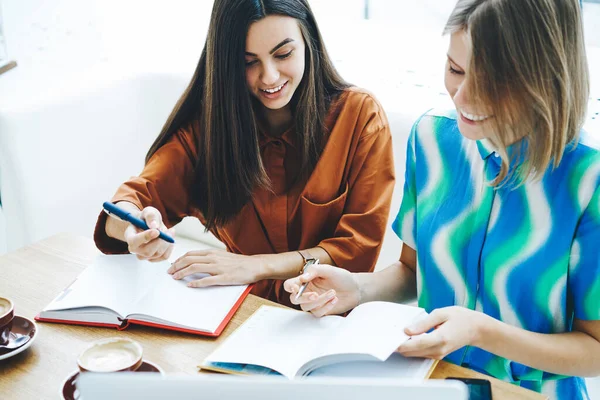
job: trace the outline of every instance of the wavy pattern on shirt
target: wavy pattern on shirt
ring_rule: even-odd
[[[523,265],[533,254],[542,250],[551,230],[551,214],[549,205],[541,184],[536,182],[529,187],[521,187],[517,190],[523,191],[524,200],[525,218],[521,220],[518,236],[506,237],[505,241],[495,244],[498,250],[490,256],[490,261],[496,269],[494,276],[490,276],[490,294],[495,292],[500,312],[500,319],[512,325],[522,327],[526,326],[522,322],[516,304],[511,304],[511,299],[508,292],[510,288],[508,282],[510,275],[518,271],[518,267]]]
[[[404,197],[393,228],[403,241],[417,251],[418,304],[428,310],[454,305],[460,305],[483,312],[506,323],[532,331],[548,334],[571,331],[573,319],[600,320],[600,207],[600,152],[582,140],[576,147],[569,145],[557,169],[549,168],[538,181],[529,180],[519,187],[510,183],[497,189],[488,184],[499,173],[501,161],[488,140],[470,141],[459,133],[455,112],[430,111],[414,125],[408,144]],[[583,378],[561,376],[534,369],[476,348],[468,347],[448,355],[446,359],[548,395],[552,399],[588,399]]]
[[[483,179],[480,166],[471,155],[477,151],[476,147],[465,142],[459,154],[470,166],[468,173],[464,178],[472,181],[472,190],[464,195],[472,198],[471,204],[467,204],[456,210],[456,216],[440,227],[432,240],[430,251],[436,264],[446,266],[442,273],[446,279],[455,290],[455,303],[462,305],[474,304],[474,291],[470,290],[467,282],[468,278],[461,267],[463,248],[469,244],[467,232],[481,228],[482,221],[477,219],[477,211],[484,198],[483,192],[477,189]],[[447,180],[449,175],[445,174]]]

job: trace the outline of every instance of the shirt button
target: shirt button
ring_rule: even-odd
[[[496,152],[493,153],[495,157],[500,157],[500,155]]]

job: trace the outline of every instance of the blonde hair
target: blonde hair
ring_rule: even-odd
[[[488,120],[491,130],[490,140],[496,147],[503,160],[500,173],[491,184],[495,186],[514,180],[521,184],[528,178],[540,179],[551,164],[553,168],[557,167],[568,144],[577,142],[580,129],[584,122],[589,92],[589,80],[579,1],[575,0],[459,0],[447,22],[444,34],[465,31],[472,44],[472,51],[468,67],[468,94],[472,104],[485,104],[494,117]],[[507,146],[515,142],[515,151],[508,155]]]

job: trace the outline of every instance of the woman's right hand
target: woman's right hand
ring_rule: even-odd
[[[175,232],[173,228],[169,229],[163,224],[160,212],[155,207],[145,207],[142,211],[132,212],[133,215],[145,221],[150,229],[144,230],[138,228],[131,224],[129,224],[124,233],[124,238],[128,245],[128,248],[131,253],[136,254],[138,259],[156,262],[166,260],[169,258],[174,248],[174,244],[165,241],[159,238],[159,230],[174,236]]]
[[[291,293],[290,298],[291,302],[301,306],[302,310],[307,311],[318,317],[330,314],[341,314],[357,306],[360,301],[360,289],[356,274],[354,274],[344,269],[327,265],[318,264],[309,267],[305,273],[297,277],[289,279],[284,282],[284,288],[287,292]],[[296,298],[298,292],[301,286],[304,282],[308,282],[308,286],[300,297]]]

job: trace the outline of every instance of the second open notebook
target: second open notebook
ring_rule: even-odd
[[[171,265],[166,261],[152,263],[138,260],[135,255],[98,255],[92,264],[85,269],[71,285],[64,290],[35,318],[39,321],[55,322],[72,324],[126,328],[128,324],[139,324],[209,336],[218,336],[222,331],[250,290],[247,285],[198,288],[187,287],[187,282],[202,276],[189,276],[181,280],[174,280],[166,271]]]
[[[369,302],[356,307],[347,317],[331,316],[316,318],[308,313],[281,307],[263,306],[258,310],[220,346],[204,360],[200,367],[204,369],[227,373],[250,374],[280,374],[292,379],[296,377],[311,375],[344,376],[375,376],[426,378],[433,368],[434,362],[430,360],[404,358],[394,351],[409,338],[403,331],[406,327],[427,313],[421,308],[386,302]]]

